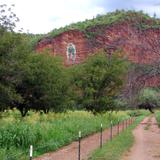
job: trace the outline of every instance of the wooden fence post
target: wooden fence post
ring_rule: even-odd
[[[81,157],[80,153],[81,155],[81,131],[79,131],[78,142],[78,160],[80,160],[80,155]]]
[[[103,136],[102,133],[103,128],[102,127],[102,123],[101,123],[100,136],[100,148],[102,148],[102,144],[103,143],[102,140],[103,142],[102,137]]]

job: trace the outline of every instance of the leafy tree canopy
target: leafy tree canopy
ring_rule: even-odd
[[[112,110],[114,106],[113,105],[113,100],[118,94],[124,82],[128,64],[127,63],[124,59],[120,58],[116,55],[111,55],[113,56],[109,58],[102,52],[90,57],[89,57],[85,63],[75,68],[75,73],[74,80],[80,97],[79,102],[80,103],[88,110],[91,110],[97,112],[99,112],[107,110]]]
[[[146,103],[144,102],[152,103],[158,105],[160,105],[160,93],[159,89],[151,88],[145,88],[141,90],[139,94],[138,101],[141,103]]]

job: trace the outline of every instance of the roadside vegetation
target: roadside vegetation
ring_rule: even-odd
[[[81,131],[83,137],[87,135],[91,134],[100,130],[100,124],[103,123],[103,128],[108,128],[112,119],[114,125],[119,121],[121,121],[130,117],[126,112],[120,112],[116,113],[116,112],[93,115],[93,113],[84,111],[69,111],[65,113],[51,113],[45,114],[35,113],[30,111],[26,117],[22,118],[18,110],[10,111],[10,110],[4,113],[1,113],[0,130],[0,159],[10,159],[15,160],[19,159],[20,160],[27,159],[28,157],[29,146],[32,144],[34,147],[34,156],[36,156],[49,151],[53,151],[73,141],[78,139],[78,132]]]
[[[113,138],[113,140],[106,143],[102,148],[95,151],[94,152],[90,157],[89,160],[120,160],[123,153],[127,151],[133,144],[134,142],[134,138],[132,132],[132,131],[140,122],[140,121],[146,116],[142,115],[138,117],[137,117],[134,123],[130,126],[123,132],[117,136]]]
[[[156,113],[156,118],[159,128],[160,126],[160,113],[159,109]]]

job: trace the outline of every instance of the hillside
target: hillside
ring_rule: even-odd
[[[118,50],[124,52],[128,58],[134,65],[134,69],[129,74],[128,82],[129,90],[132,88],[135,88],[135,84],[138,88],[142,85],[152,87],[160,85],[159,73],[158,72],[159,68],[160,50],[160,20],[154,17],[155,18],[150,17],[142,12],[128,11],[115,11],[117,12],[110,13],[96,17],[91,20],[87,20],[83,22],[79,22],[53,31],[37,42],[36,49],[39,52],[44,50],[44,49],[48,48],[53,55],[59,55],[64,57],[64,63],[68,64],[67,56],[66,52],[68,43],[74,43],[76,50],[76,57],[74,63],[76,64],[80,63],[86,59],[90,55],[101,49],[105,49],[109,55]]]

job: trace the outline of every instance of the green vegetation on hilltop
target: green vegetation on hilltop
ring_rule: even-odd
[[[35,50],[35,48],[37,44],[38,41],[45,37],[45,34],[34,34],[26,33],[22,33],[22,36],[24,36],[26,40],[27,40],[29,44],[32,48],[33,49]]]
[[[55,29],[49,33],[48,32],[48,36],[54,37],[66,31],[71,30],[79,30],[85,33],[86,35],[86,36],[90,34],[88,30],[89,28],[93,28],[93,27],[105,25],[108,26],[117,23],[122,22],[127,20],[130,21],[135,22],[135,24],[139,29],[158,28],[160,27],[160,23],[159,19],[153,18],[151,17],[147,14],[145,14],[141,11],[137,12],[137,11],[128,10],[130,11],[120,10],[118,10],[114,12],[110,12],[104,15],[97,15],[96,18],[90,19],[91,20],[86,20],[82,22],[73,23],[64,27],[58,28],[60,29]]]
[[[134,26],[141,30],[143,30],[151,28],[159,28],[160,26],[160,20],[155,17],[151,17],[147,14],[146,14],[141,11],[137,11],[131,10],[127,11],[123,10],[117,10],[114,12],[110,12],[103,15],[96,15],[98,16],[91,18],[93,19],[87,19],[87,20],[74,23],[67,25],[64,27],[57,28],[53,30],[47,34],[24,34],[30,43],[30,45],[34,48],[37,43],[40,40],[46,37],[54,37],[66,31],[73,30],[78,30],[82,32],[86,35],[86,37],[90,39],[91,38],[97,33],[90,31],[90,29],[98,26],[103,28],[103,26],[108,26],[122,22],[126,21],[130,22],[134,22]],[[101,31],[102,33],[104,32],[102,31]]]
[[[34,47],[39,40],[44,38],[47,37],[54,37],[66,31],[73,30],[78,30],[82,32],[86,35],[87,38],[92,38],[96,33],[90,31],[90,29],[98,26],[102,26],[101,28],[103,28],[103,26],[109,26],[115,24],[126,21],[130,22],[134,22],[135,27],[136,27],[139,29],[143,30],[151,28],[158,28],[160,27],[160,23],[159,19],[156,19],[156,17],[151,17],[147,14],[146,14],[141,11],[137,11],[131,10],[127,11],[123,10],[117,10],[114,12],[110,12],[103,15],[96,15],[98,16],[91,18],[93,19],[87,19],[87,20],[74,23],[67,25],[64,27],[57,28],[53,30],[47,34],[38,35],[30,34],[26,34],[27,37],[33,47]],[[102,32],[103,34],[103,31],[99,31]]]

